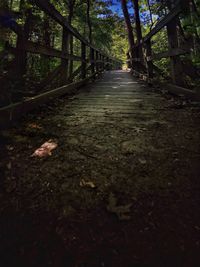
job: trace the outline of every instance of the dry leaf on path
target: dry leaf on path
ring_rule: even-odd
[[[38,129],[42,129],[42,127],[36,123],[29,123],[27,126],[27,128]]]
[[[89,181],[85,181],[84,179],[81,179],[80,184],[81,187],[87,187],[92,188],[96,188],[96,186],[93,182]]]
[[[31,156],[34,157],[44,157],[51,156],[52,154],[52,152],[51,151],[55,149],[58,145],[50,139],[51,140],[49,140],[43,144],[37,149],[35,151]]]
[[[132,203],[126,204],[128,205],[123,205],[117,206],[117,200],[113,193],[110,193],[107,208],[108,211],[116,214],[119,220],[129,220],[131,218],[129,214],[130,213],[130,209],[132,205]]]

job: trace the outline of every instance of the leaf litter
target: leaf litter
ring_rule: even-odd
[[[37,148],[31,156],[34,157],[38,157],[40,158],[50,156],[52,155],[52,150],[56,149],[58,145],[57,144],[56,142],[55,142],[51,139],[49,140],[43,144],[38,148]]]

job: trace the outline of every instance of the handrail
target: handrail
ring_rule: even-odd
[[[154,72],[155,66],[154,68],[153,60],[157,60],[170,57],[171,77],[172,80],[175,85],[184,86],[182,71],[183,73],[182,64],[179,56],[186,54],[191,52],[191,49],[185,45],[183,49],[183,47],[179,47],[179,43],[177,31],[177,23],[179,15],[185,11],[190,11],[186,9],[188,5],[188,0],[178,0],[173,8],[169,12],[166,16],[159,21],[157,23],[151,31],[142,39],[140,43],[135,45],[132,49],[129,49],[128,56],[128,62],[131,67],[135,73],[141,73],[142,70],[142,76],[144,76],[144,69],[146,69],[147,75],[145,79],[151,82],[154,76]],[[161,30],[164,28],[165,26],[167,30],[168,44],[168,50],[157,54],[152,52],[151,42],[151,38]],[[132,55],[131,51],[135,51]]]
[[[157,23],[151,31],[144,37],[143,41],[146,42],[150,39],[163,28],[173,19],[179,15],[181,13],[182,9],[181,1],[178,1],[178,2],[174,8],[163,18],[159,21]]]

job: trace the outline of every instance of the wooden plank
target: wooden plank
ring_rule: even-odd
[[[149,83],[153,82],[152,81],[148,76],[147,74],[141,73],[135,70],[131,70],[131,73],[138,78],[145,81]]]
[[[145,44],[146,54],[146,60],[147,58],[146,63],[147,71],[148,75],[148,79],[151,80],[153,77],[153,65],[151,61],[148,61],[148,58],[151,58],[152,54],[151,42],[150,38]]]
[[[60,85],[64,85],[68,83],[69,73],[69,60],[65,58],[62,58],[61,60],[61,64],[62,68],[60,80],[61,81]],[[69,53],[70,43],[70,34],[68,30],[64,27],[63,26],[62,33],[62,53],[65,54],[65,53],[67,54]]]
[[[99,53],[97,50],[96,52],[95,55],[96,53],[95,58],[95,64],[96,70],[98,73],[99,69]]]
[[[95,72],[95,68],[94,57],[94,49],[92,48],[90,48],[90,56],[91,70],[93,74]]]
[[[36,54],[40,54],[49,56],[58,58],[67,59],[75,61],[82,61],[81,57],[64,53],[61,51],[53,48],[47,47],[31,41],[26,41],[28,42],[24,42],[24,46],[23,48],[28,52],[30,52]],[[17,48],[9,47],[9,51],[15,53],[15,52]]]
[[[74,78],[80,74],[82,66],[80,65],[72,74],[69,78],[70,82],[72,79],[72,82]]]
[[[200,96],[197,92],[184,88],[183,87],[171,84],[166,84],[162,86],[166,89],[167,89],[170,93],[181,96],[184,96],[192,100],[199,101],[200,101]]]
[[[103,63],[103,60],[87,60],[87,62],[96,63],[94,64],[99,63]],[[108,61],[108,63],[109,63],[109,62]]]
[[[155,26],[144,38],[144,42],[148,41],[150,39],[158,32],[170,22],[181,13],[182,10],[181,1],[179,0],[175,7],[162,19],[159,21],[158,22]]]
[[[3,128],[7,126],[14,121],[15,121],[26,114],[30,111],[36,108],[45,103],[49,102],[49,101],[54,99],[57,97],[64,95],[72,90],[73,90],[85,85],[88,82],[94,77],[95,77],[96,73],[94,73],[94,74],[85,79],[78,82],[72,83],[58,88],[41,94],[34,97],[28,99],[22,102],[20,102],[1,108],[0,109],[0,128]]]
[[[171,76],[173,83],[177,85],[182,86],[184,85],[183,78],[183,70],[182,63],[179,57],[180,56],[172,56],[174,57],[170,57],[170,66]],[[172,51],[178,48],[179,42],[178,38],[177,25],[177,20],[175,17],[174,19],[170,21],[170,22],[167,26],[168,45],[170,51]]]
[[[187,49],[177,48],[172,48],[174,49],[165,52],[154,54],[149,58],[148,57],[147,61],[158,60],[164,58],[172,57],[174,56],[183,55],[191,52],[190,51],[189,49],[185,50]]]
[[[86,75],[86,65],[87,67],[86,60],[86,46],[84,42],[81,42],[81,56],[82,60],[81,69],[81,78],[84,79],[85,79]]]

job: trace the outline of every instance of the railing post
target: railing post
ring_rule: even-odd
[[[84,42],[81,42],[81,57],[82,61],[81,68],[81,75],[82,79],[85,79],[86,75],[86,46]]]
[[[101,61],[101,68],[103,72],[104,69],[103,56],[104,55],[101,55],[101,59],[102,63]]]
[[[64,53],[68,53],[69,51],[70,34],[69,34],[68,30],[63,27],[62,44],[62,52]],[[63,58],[61,59],[62,73],[61,82],[64,84],[66,84],[68,79],[68,74],[69,60],[67,59],[63,59]]]
[[[97,62],[99,58],[99,54],[97,50],[96,53],[96,72],[100,71],[99,70],[99,63]]]
[[[94,49],[92,48],[90,48],[90,55],[91,67],[91,71],[93,75],[95,73],[95,69],[94,56]]]
[[[116,63],[117,62],[113,61],[113,70],[116,70]]]
[[[104,71],[104,56],[102,54],[102,71]]]
[[[149,83],[153,77],[153,71],[152,56],[151,42],[150,38],[149,40],[145,42],[146,56],[146,64],[148,77]]]
[[[102,61],[102,56],[100,52],[99,56],[99,60]],[[100,71],[102,71],[102,62],[99,63],[100,67]]]
[[[182,76],[183,78],[182,71],[182,65],[179,56],[172,56],[170,57],[171,71],[171,75],[173,83],[179,85],[183,85],[183,83]],[[167,30],[168,40],[169,50],[173,50],[174,48],[178,48],[178,43],[177,24],[177,19],[175,18],[167,24]]]
[[[108,63],[109,65],[108,60],[109,60],[107,56],[106,59],[106,70],[109,70],[109,66]]]
[[[73,43],[73,36],[71,33],[70,38],[70,54],[73,55],[74,46]],[[70,60],[69,69],[69,77],[71,77],[73,72],[73,60]]]
[[[104,56],[102,54],[102,59],[103,63],[102,61],[102,66],[103,72],[105,68],[104,63]]]
[[[129,51],[127,53],[127,66],[130,70],[131,68],[131,59]]]
[[[98,58],[99,60],[100,61],[101,61],[101,55],[99,52],[98,56],[99,54]],[[101,72],[101,62],[100,63],[99,61],[99,71]]]

